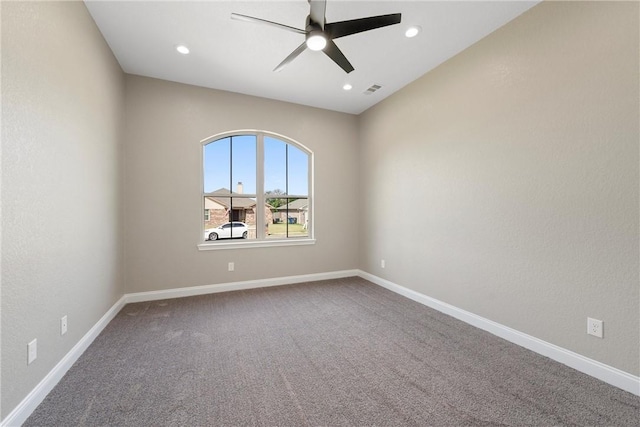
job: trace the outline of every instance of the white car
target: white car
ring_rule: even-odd
[[[246,239],[248,236],[248,227],[246,223],[240,222],[229,222],[219,226],[215,228],[206,229],[204,232],[204,240],[208,240],[212,241],[220,239],[231,238],[239,238]]]

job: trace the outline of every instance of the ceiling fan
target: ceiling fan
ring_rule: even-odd
[[[308,0],[310,4],[310,13],[307,17],[304,30],[259,18],[234,13],[230,14],[232,19],[265,24],[296,33],[305,35],[305,41],[299,46],[276,67],[273,71],[280,71],[308,48],[315,51],[322,51],[348,74],[355,69],[332,40],[342,37],[387,26],[401,23],[401,13],[376,16],[337,22],[327,23],[325,18],[326,0]]]

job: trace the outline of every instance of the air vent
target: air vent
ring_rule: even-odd
[[[365,95],[369,95],[372,94],[378,90],[382,88],[382,86],[375,84],[374,84],[365,91],[363,92]]]

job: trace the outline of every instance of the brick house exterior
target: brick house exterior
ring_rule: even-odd
[[[256,201],[251,198],[238,197],[241,193],[234,193],[224,188],[212,192],[214,194],[205,197],[205,216],[204,229],[216,227],[230,221],[239,221],[247,224],[250,230],[254,230],[254,236],[255,238],[256,215]],[[265,224],[272,223],[273,215],[271,206],[265,205]]]
[[[285,222],[289,219],[287,217],[294,219],[296,223],[305,224],[308,219],[308,199],[297,199],[285,205],[279,207],[274,211],[276,211],[272,216],[279,222]]]

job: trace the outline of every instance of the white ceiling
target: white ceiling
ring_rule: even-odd
[[[280,72],[271,71],[303,41],[305,36],[269,26],[230,19],[231,12],[249,15],[303,29],[310,8],[307,0],[271,1],[101,1],[85,0],[87,7],[123,69],[127,73],[268,98],[343,112],[358,114],[370,107],[471,45],[535,5],[538,1],[360,1],[327,0],[326,22],[333,22],[392,13],[402,13],[402,23],[337,39],[336,44],[356,69],[348,75],[321,52],[306,51]],[[410,39],[404,36],[405,29],[413,25],[422,26],[422,33]],[[180,55],[174,48],[180,44],[188,46],[192,52],[188,55]],[[383,87],[372,95],[362,93],[374,83]],[[344,91],[341,86],[349,81],[353,86],[352,91]]]

